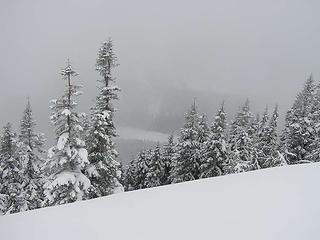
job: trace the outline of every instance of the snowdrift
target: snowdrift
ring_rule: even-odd
[[[130,240],[162,240],[166,239],[197,240],[209,239],[278,240],[320,240],[320,224],[320,164],[306,164],[301,165],[277,168],[220,177],[131,192],[118,194],[98,199],[61,206],[48,208],[17,214],[0,217],[0,240],[44,240],[70,239],[83,240],[117,239]]]

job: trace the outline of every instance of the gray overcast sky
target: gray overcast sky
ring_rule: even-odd
[[[150,1],[100,1],[58,0],[52,1],[34,0],[30,1],[0,0],[0,6],[0,111],[0,125],[10,120],[16,124],[21,115],[28,95],[30,96],[39,127],[43,132],[50,133],[49,122],[49,100],[60,96],[64,85],[57,72],[69,57],[80,74],[79,82],[84,85],[85,95],[79,99],[81,109],[86,110],[91,106],[96,93],[96,81],[98,77],[94,69],[96,54],[101,42],[109,37],[113,38],[120,65],[117,69],[118,84],[122,89],[117,124],[165,131],[176,126],[167,126],[174,121],[162,122],[161,118],[164,114],[169,120],[182,114],[191,103],[193,95],[197,95],[204,111],[211,109],[213,114],[223,97],[233,110],[248,96],[259,110],[266,104],[272,105],[278,102],[282,111],[287,110],[307,76],[313,72],[316,79],[320,77],[319,57],[320,53],[320,2],[316,0],[270,0],[176,1],[172,0]],[[157,124],[164,125],[163,129],[156,129]],[[172,112],[179,108],[177,116]]]

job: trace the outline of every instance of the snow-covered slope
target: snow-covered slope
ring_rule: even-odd
[[[99,199],[12,215],[0,217],[0,240],[22,239],[39,240],[75,239],[80,240],[120,239],[129,240],[162,240],[166,239],[197,240],[210,239],[277,240],[320,240],[320,164],[308,164],[304,165],[276,168],[185,183],[150,189],[114,195]]]

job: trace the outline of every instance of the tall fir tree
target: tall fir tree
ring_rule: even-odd
[[[252,126],[252,114],[250,110],[249,104],[249,100],[247,99],[244,105],[241,109],[237,114],[235,120],[232,122],[230,132],[229,143],[230,153],[229,157],[230,159],[230,163],[226,170],[227,173],[236,173],[248,171],[253,170],[257,168],[256,163],[257,158],[255,149],[253,143],[253,134],[252,136],[253,131],[251,130]]]
[[[248,139],[252,140],[248,143],[250,151],[250,154],[252,158],[251,170],[259,169],[261,168],[259,160],[259,139],[261,131],[263,127],[263,122],[268,121],[268,116],[266,116],[267,112],[267,108],[266,111],[262,116],[262,118],[261,118],[259,113],[258,112],[254,118],[252,118],[247,131],[248,135]]]
[[[175,162],[176,146],[174,141],[174,137],[173,133],[171,134],[170,134],[168,138],[168,142],[163,146],[163,151],[161,156],[163,164],[163,174],[161,182],[161,185],[171,184],[170,174],[173,168]]]
[[[9,196],[5,194],[0,193],[0,216],[6,214],[6,211],[8,206],[9,200]],[[1,168],[0,170],[1,172]]]
[[[278,124],[278,116],[279,118],[278,109],[278,105],[275,106],[275,107],[269,123],[269,127],[267,132],[268,134],[269,140],[268,145],[270,149],[268,150],[270,153],[269,155],[271,159],[271,161],[269,161],[269,165],[268,167],[282,166],[286,166],[288,164],[286,160],[281,153],[279,149],[278,136],[278,132],[277,128]]]
[[[21,192],[21,185],[23,181],[21,170],[22,168],[21,163],[17,157],[18,140],[16,135],[13,131],[10,123],[8,123],[4,126],[1,140],[0,151],[0,170],[1,168],[0,177],[0,193],[2,196],[2,204],[7,204],[1,207],[3,214],[11,213],[15,213],[19,211],[20,201],[19,196]]]
[[[311,115],[309,119],[310,121],[310,127],[307,131],[312,132],[312,136],[313,136],[310,143],[310,149],[306,155],[305,160],[312,162],[319,162],[320,160],[320,84],[316,84],[312,107],[311,110]]]
[[[109,39],[108,41],[104,42],[98,52],[98,57],[96,63],[96,69],[101,77],[99,81],[101,83],[99,96],[97,96],[96,103],[91,115],[91,126],[88,139],[88,148],[90,164],[87,169],[86,172],[91,182],[92,186],[89,193],[89,198],[93,198],[112,194],[115,188],[121,187],[119,180],[121,177],[120,165],[117,161],[118,154],[115,148],[115,144],[113,138],[117,137],[116,128],[113,119],[116,110],[113,105],[113,101],[118,99],[118,91],[121,89],[111,84],[115,82],[115,78],[112,75],[112,70],[118,65],[116,56],[114,54],[112,41]]]
[[[140,151],[135,159],[129,163],[129,167],[126,170],[125,177],[125,189],[128,191],[146,188],[148,187],[147,185],[146,178],[147,180],[147,175],[150,171],[149,169],[151,157],[151,151],[149,150],[144,150]]]
[[[23,115],[20,125],[20,130],[19,141],[20,145],[19,150],[19,156],[21,160],[23,167],[23,179],[21,197],[23,199],[23,203],[20,207],[20,211],[29,210],[35,209],[41,207],[42,201],[44,197],[43,194],[43,189],[42,187],[44,183],[42,174],[41,169],[44,162],[41,156],[44,152],[43,148],[44,144],[44,135],[42,134],[35,133],[35,129],[36,123],[33,117],[33,114],[29,98],[25,109]]]
[[[199,125],[198,140],[200,144],[204,144],[208,139],[210,132],[210,128],[208,124],[208,119],[206,114],[202,114],[202,116],[200,116]]]
[[[257,163],[260,169],[261,168],[265,168],[267,164],[268,156],[268,155],[265,150],[266,146],[265,146],[267,139],[266,140],[267,136],[266,137],[268,127],[269,115],[269,113],[268,106],[266,106],[261,119],[257,119],[256,121],[255,128],[253,128],[254,133],[253,138],[253,143],[255,150],[257,154]]]
[[[174,167],[171,172],[171,178],[173,183],[188,181],[198,179],[200,178],[201,150],[201,142],[199,141],[200,125],[201,118],[200,117],[195,102],[191,107],[190,111],[186,114],[184,127],[181,129],[180,134],[177,145],[177,149]]]
[[[256,139],[256,144],[258,152],[258,158],[259,164],[261,168],[266,168],[283,165],[287,164],[278,150],[278,139],[277,132],[278,110],[278,105],[276,105],[272,114],[270,120],[266,109],[264,116],[262,119],[257,141]]]
[[[281,140],[280,145],[282,153],[285,159],[289,164],[293,164],[302,163],[306,161],[312,150],[312,146],[315,135],[312,118],[313,118],[313,108],[315,92],[315,85],[314,80],[312,74],[306,81],[302,90],[297,96],[293,105],[291,109],[287,112],[285,122],[285,127],[281,136]]]
[[[218,111],[216,116],[211,127],[209,136],[207,140],[204,145],[204,153],[203,158],[201,161],[201,178],[212,177],[219,176],[224,174],[224,170],[228,163],[228,153],[227,148],[228,150],[226,135],[226,129],[227,125],[226,120],[226,114],[224,110],[224,105],[223,103]]]
[[[147,188],[160,186],[161,185],[164,173],[164,165],[163,160],[161,156],[161,151],[160,146],[158,143],[155,148],[151,150],[150,158],[149,162],[148,171],[146,175],[145,183]]]
[[[251,121],[250,121],[248,130],[248,135],[253,139],[257,138],[260,131],[262,127],[262,123],[264,120],[264,115],[261,120],[261,118],[259,113],[258,112],[254,118],[252,117]]]
[[[264,121],[268,121],[269,117],[267,108],[266,108],[264,113],[260,119],[260,114],[258,113],[255,118],[253,118],[249,126],[248,133],[249,137],[251,140],[251,144],[249,144],[251,151],[252,162],[251,166],[251,170],[255,170],[260,169],[262,168],[259,161],[259,150],[258,146],[259,142],[259,135],[264,125],[268,125],[263,123]]]
[[[206,144],[208,140],[210,133],[210,128],[208,123],[208,119],[206,114],[202,114],[200,117],[199,122],[198,138],[199,148],[198,152],[199,151],[198,155],[199,159],[199,178],[201,178],[202,174],[201,166],[202,162],[205,157],[206,153]]]
[[[48,166],[51,174],[45,186],[46,204],[53,205],[68,203],[84,199],[87,190],[90,186],[90,181],[82,172],[88,162],[87,155],[87,151],[85,147],[85,143],[81,138],[83,129],[80,123],[80,115],[77,111],[76,107],[77,107],[76,97],[81,94],[80,89],[81,87],[72,83],[72,80],[77,74],[68,60],[67,66],[61,70],[62,79],[67,82],[65,93],[61,98],[51,101],[52,103],[51,110],[52,108],[51,120],[56,129],[57,140],[57,144],[50,149],[49,150],[49,155],[50,161]]]
[[[123,181],[122,181],[125,191],[132,191],[138,189],[137,187],[138,177],[138,170],[137,166],[136,159],[134,159],[129,162],[129,163],[124,169],[122,176],[123,177]]]

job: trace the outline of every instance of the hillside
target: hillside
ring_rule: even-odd
[[[179,184],[113,195],[108,197],[83,202],[0,217],[0,239],[7,240],[18,240],[22,239],[39,240],[73,239],[80,240],[121,239],[128,240],[162,240],[167,239],[196,240],[211,239],[277,240],[320,239],[319,223],[320,219],[320,190],[318,184],[320,180],[320,164],[301,165],[277,168],[220,177]]]

